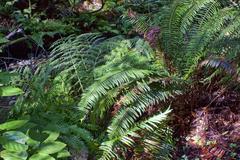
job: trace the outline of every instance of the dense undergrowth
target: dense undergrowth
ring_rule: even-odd
[[[157,159],[161,160],[178,159],[240,159],[240,134],[239,91],[239,41],[240,14],[238,1],[222,0],[147,0],[143,1],[133,0],[106,0],[80,1],[70,0],[66,1],[30,0],[2,0],[0,4],[0,57],[1,63],[0,82],[1,108],[7,107],[9,111],[0,125],[0,141],[1,147],[0,157],[5,160],[50,160],[59,159],[120,160]]]

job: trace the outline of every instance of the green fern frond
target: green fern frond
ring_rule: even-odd
[[[100,151],[102,151],[101,155],[99,159],[100,160],[107,160],[118,159],[118,155],[115,153],[113,148],[115,143],[115,141],[113,140],[111,141],[106,141],[102,143],[100,147],[99,146]]]
[[[121,110],[113,120],[111,124],[109,125],[108,130],[108,135],[110,138],[114,138],[115,136],[123,134],[126,130],[133,125],[134,125],[135,121],[141,117],[148,107],[159,103],[161,101],[166,101],[168,98],[173,97],[173,93],[170,92],[172,91],[158,91],[156,92],[152,91],[148,91],[150,92],[140,94],[137,98],[135,97],[136,100],[134,104],[133,102],[130,107],[125,108]],[[180,91],[175,91],[175,93],[178,93]]]
[[[68,146],[75,150],[87,149],[88,148],[85,143],[81,140],[80,140],[78,136],[76,136],[72,135],[71,137],[67,136],[63,136],[62,139]]]
[[[143,129],[147,129],[146,130],[151,132],[155,130],[154,129],[158,128],[158,127],[162,122],[162,121],[167,119],[167,115],[171,112],[171,110],[169,107],[166,111],[159,113],[159,114],[152,117],[151,117],[145,121],[144,121],[139,124],[139,128]]]
[[[223,7],[220,1],[214,0],[201,0],[197,1],[189,0],[185,0],[183,1],[175,1],[170,8],[169,13],[166,14],[166,18],[165,22],[162,26],[162,32],[163,46],[166,53],[171,55],[169,56],[173,58],[173,63],[177,66],[178,70],[183,74],[185,78],[189,78],[192,73],[197,69],[199,62],[211,54],[223,55],[231,59],[236,58],[237,54],[236,50],[240,47],[238,44],[239,40],[239,32],[237,29],[239,25],[239,14],[238,10],[234,7]]]
[[[215,13],[219,7],[219,2],[215,0],[199,0],[197,1],[189,1],[189,5],[191,5],[191,6],[187,11],[182,19],[180,29],[183,34],[186,34],[191,26],[193,25],[195,19],[196,20],[197,18],[197,25],[201,26],[204,22],[205,21]],[[194,26],[194,28],[197,28],[197,26]]]
[[[188,45],[187,51],[193,53],[200,52],[204,51],[205,47],[206,47],[211,43],[209,42],[213,41],[219,31],[220,32],[224,27],[225,23],[233,19],[234,15],[236,12],[235,10],[226,8],[228,9],[223,9],[218,12],[209,19],[199,30],[196,34],[191,37],[191,40]]]
[[[85,115],[95,106],[100,97],[102,97],[106,95],[108,90],[110,90],[114,88],[119,87],[122,85],[129,83],[134,80],[139,80],[144,78],[150,75],[151,73],[151,71],[147,70],[133,69],[129,69],[129,70],[122,71],[122,70],[111,71],[111,73],[107,73],[106,75],[101,78],[102,80],[98,82],[93,84],[88,90],[85,94],[83,94],[82,98],[79,104],[79,108],[81,112]]]
[[[183,17],[185,14],[190,8],[189,1],[187,0],[183,0],[185,1],[175,1],[173,2],[168,10],[165,10],[166,12],[164,16],[164,20],[163,20],[161,25],[162,31],[162,44],[166,53],[169,54],[176,54],[175,52],[181,48],[178,47],[182,46],[183,40],[183,36],[180,31],[181,22]]]
[[[115,145],[119,143],[132,147],[135,142],[134,141],[131,137],[139,137],[138,133],[136,132],[140,132],[144,130],[151,132],[156,129],[157,129],[160,124],[165,120],[166,120],[167,116],[171,111],[172,110],[168,109],[167,110],[143,121],[138,123],[136,123],[125,132],[113,138],[108,137],[112,139],[105,142],[104,141],[101,145],[102,154],[101,159],[103,160],[107,160],[113,158],[115,158],[115,155],[110,152],[113,150],[114,150]]]
[[[96,106],[100,99],[108,94],[108,91],[128,84],[145,78],[150,75],[154,72],[154,66],[150,63],[152,59],[148,54],[148,52],[143,55],[137,51],[139,49],[134,50],[133,46],[127,42],[124,41],[122,45],[113,50],[107,58],[108,60],[105,65],[99,67],[95,69],[95,75],[98,77],[93,85],[91,85],[83,95],[79,104],[79,108],[83,113],[85,115]]]
[[[63,75],[66,77],[66,81],[70,83],[74,89],[79,88],[80,91],[82,91],[93,81],[94,77],[93,70],[97,67],[105,62],[104,57],[106,54],[110,53],[111,50],[117,46],[119,41],[123,38],[119,36],[107,39],[98,33],[87,33],[78,36],[72,35],[66,38],[60,40],[53,44],[50,58],[48,61],[50,66],[52,66],[54,74]]]

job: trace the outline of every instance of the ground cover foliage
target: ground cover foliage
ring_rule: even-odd
[[[52,160],[56,159],[91,160],[152,160],[229,159],[240,159],[240,145],[239,80],[239,44],[240,10],[238,1],[226,0],[143,0],[70,0],[66,1],[34,0],[1,0],[0,5],[0,103],[2,114],[0,129],[0,157],[5,160]]]

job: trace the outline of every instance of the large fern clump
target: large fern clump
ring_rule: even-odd
[[[162,121],[165,121],[170,110],[168,109],[161,112],[158,107],[155,114],[147,114],[149,107],[153,107],[162,101],[166,101],[168,98],[180,93],[181,92],[174,87],[174,78],[163,68],[163,64],[154,63],[153,51],[145,49],[149,48],[144,40],[139,39],[137,40],[124,40],[107,56],[107,60],[105,64],[100,66],[94,70],[96,75],[95,81],[86,90],[83,95],[79,104],[79,109],[82,114],[82,121],[90,121],[92,124],[98,122],[105,126],[107,134],[105,136],[99,147],[100,153],[99,152],[100,159],[111,159],[119,157],[117,151],[125,148],[121,146],[130,147],[134,147],[137,143],[141,143],[142,147],[149,151],[151,153],[153,153],[165,146],[160,143],[164,135],[168,130]],[[153,130],[160,130],[155,134],[151,134]],[[109,117],[109,122],[106,124],[106,117]],[[112,111],[113,116],[109,116],[110,111]]]
[[[76,36],[72,35],[57,42],[53,45],[51,55],[49,59],[43,68],[37,71],[37,74],[44,74],[48,71],[48,75],[55,83],[55,89],[48,88],[48,93],[55,91],[63,83],[64,87],[68,86],[67,94],[76,96],[75,100],[79,99],[77,106],[78,113],[75,110],[74,122],[78,127],[78,132],[74,137],[81,142],[81,149],[87,149],[90,158],[96,158],[105,160],[116,159],[122,159],[130,154],[137,157],[143,153],[155,159],[171,159],[171,152],[173,148],[173,141],[171,135],[171,130],[167,124],[168,116],[172,109],[162,104],[170,99],[181,93],[179,85],[181,81],[177,76],[171,74],[165,69],[165,65],[163,60],[156,57],[155,52],[150,46],[149,43],[138,37],[130,39],[127,39],[123,36],[108,38],[98,33],[89,33]],[[74,139],[65,138],[67,144],[74,144]],[[49,70],[46,68],[53,68]]]
[[[162,45],[166,54],[171,55],[175,64],[182,73],[184,73],[186,78],[190,76],[191,74],[196,68],[200,61],[207,57],[224,57],[231,60],[238,57],[237,52],[239,45],[239,33],[238,29],[240,24],[238,18],[239,20],[239,9],[229,3],[223,3],[226,1],[212,0],[201,0],[197,1],[189,0],[182,1],[174,1],[170,7],[169,12],[165,12],[165,19],[161,25],[162,27]]]

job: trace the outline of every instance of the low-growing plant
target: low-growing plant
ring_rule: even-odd
[[[36,73],[29,84],[30,88],[28,95],[16,104],[17,110],[22,114],[29,114],[33,117],[39,117],[38,121],[46,119],[57,124],[51,123],[50,128],[58,128],[63,138],[63,141],[70,146],[79,146],[78,150],[87,150],[89,159],[99,159],[106,160],[124,158],[129,151],[136,155],[142,152],[145,152],[155,159],[170,159],[173,142],[171,136],[171,129],[166,125],[167,115],[172,111],[167,107],[159,106],[159,102],[165,102],[170,98],[181,93],[180,88],[178,85],[181,81],[178,77],[170,74],[164,67],[164,62],[160,59],[155,59],[154,51],[147,42],[139,38],[128,39],[121,37],[106,38],[102,35],[89,33],[78,36],[71,36],[55,43],[53,47],[52,54],[45,66]],[[72,103],[68,104],[61,97],[67,97],[74,96]],[[79,104],[75,103],[80,99]],[[137,149],[133,148],[138,145]],[[130,147],[132,151],[128,150]]]
[[[36,128],[36,124],[31,123],[27,120],[14,120],[10,121],[0,124],[0,140],[1,148],[0,157],[6,160],[27,160],[25,159],[33,160],[46,159],[50,160],[66,158],[71,154],[65,149],[66,144],[58,140],[60,133],[49,130],[45,130],[41,131]]]
[[[16,74],[12,74],[7,72],[1,72],[0,70],[0,96],[13,96],[18,95],[23,93],[23,92],[20,88],[12,86],[9,85],[12,77],[15,76],[16,76]]]

